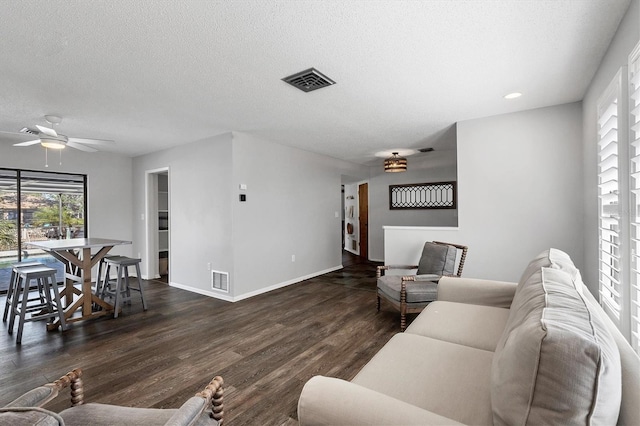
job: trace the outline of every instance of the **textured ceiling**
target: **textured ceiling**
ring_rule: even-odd
[[[134,156],[232,131],[246,132],[261,138],[355,162],[367,163],[379,149],[430,147],[444,131],[457,121],[581,100],[629,4],[629,0],[373,1],[197,1],[189,0],[25,1],[0,1],[0,131],[18,131],[26,125],[45,124],[44,114],[56,114],[65,118],[57,130],[69,136],[116,140],[116,144],[102,150]],[[305,94],[280,79],[313,66],[338,84]],[[525,94],[521,98],[507,102],[502,96],[515,90]]]

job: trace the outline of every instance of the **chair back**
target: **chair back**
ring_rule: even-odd
[[[455,275],[459,277],[461,276],[465,261],[468,249],[468,246],[452,243],[443,242],[439,241],[432,242],[435,244],[452,246],[460,251],[460,259],[459,259],[457,271]]]

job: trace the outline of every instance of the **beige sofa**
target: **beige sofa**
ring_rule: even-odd
[[[438,298],[425,309],[404,332],[396,335],[367,363],[351,382],[317,375],[306,383],[299,399],[298,414],[301,426],[318,424],[429,425],[471,424],[476,425],[526,425],[547,424],[640,425],[640,359],[609,319],[582,282],[580,274],[567,254],[551,248],[533,259],[517,283],[461,278],[442,278],[439,283]]]

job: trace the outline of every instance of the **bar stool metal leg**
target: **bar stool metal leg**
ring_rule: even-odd
[[[61,327],[63,331],[67,329],[67,324],[64,316],[64,312],[60,298],[56,277],[56,270],[45,266],[32,266],[32,267],[17,268],[18,280],[18,284],[15,288],[8,334],[12,334],[16,315],[19,319],[18,330],[16,337],[16,343],[20,344],[22,339],[24,323],[28,321],[37,321],[48,318],[59,318]],[[37,287],[42,289],[42,293],[36,298],[29,298],[29,292],[32,280],[35,280]],[[45,300],[43,302],[39,301],[41,297]],[[31,315],[27,318],[27,314]]]
[[[21,261],[23,262],[18,262],[11,265],[12,271],[10,276],[9,285],[5,302],[3,317],[3,322],[6,322],[9,312],[12,307],[13,298],[18,281],[17,267],[18,268],[33,266],[45,266],[38,262],[34,261]]]
[[[143,310],[147,311],[147,305],[146,301],[144,297],[144,293],[143,289],[142,282],[140,267],[140,263],[138,261],[136,264],[135,262],[136,273],[137,275],[138,287],[143,306]]]

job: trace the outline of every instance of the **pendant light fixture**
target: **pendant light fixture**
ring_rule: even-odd
[[[403,157],[400,157],[398,152],[393,152],[391,157],[385,159],[384,164],[384,168],[385,172],[393,173],[396,172],[405,172],[407,169],[407,159]]]

